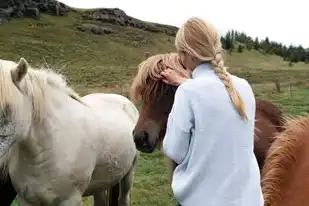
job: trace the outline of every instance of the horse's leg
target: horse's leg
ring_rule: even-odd
[[[94,206],[108,206],[109,201],[108,197],[110,192],[108,188],[107,190],[101,191],[96,192],[94,195]]]
[[[118,182],[117,184],[113,186],[109,194],[109,205],[107,206],[117,206],[119,205],[118,202],[120,188],[120,184]]]
[[[120,181],[120,189],[119,202],[119,206],[130,206],[131,204],[131,189],[133,185],[134,177],[134,173],[135,167],[137,162],[138,154],[137,154],[134,159],[133,163],[130,170],[129,171]]]
[[[107,190],[102,192],[101,191],[94,194],[94,206],[118,206],[119,188],[120,186],[118,182],[117,184],[110,189]]]
[[[29,204],[21,198],[19,197],[17,198],[19,203],[18,205],[21,206],[31,206],[31,204]]]
[[[77,193],[77,194],[72,195],[72,196],[65,200],[60,202],[60,203],[56,200],[54,204],[51,205],[67,206],[83,206],[82,197],[82,195]]]
[[[167,162],[168,176],[168,180],[170,184],[172,183],[173,175],[174,171],[178,165],[172,160],[166,156],[165,157],[165,158]]]
[[[131,190],[133,183],[134,176],[134,172],[133,167],[132,168],[124,177],[120,182],[120,193],[119,202],[119,206],[130,206],[131,200]]]

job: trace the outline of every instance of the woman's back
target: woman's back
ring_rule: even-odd
[[[178,202],[184,206],[263,206],[263,199],[260,182],[259,168],[253,152],[255,108],[255,99],[250,85],[243,79],[228,74],[224,66],[223,53],[220,36],[213,26],[199,18],[194,17],[187,20],[178,30],[175,39],[175,46],[183,66],[192,73],[193,80],[188,80],[179,87],[176,93],[172,110],[169,116],[166,133],[163,144],[163,148],[166,155],[179,165],[174,172],[172,186],[174,194]],[[165,75],[165,82],[171,82],[166,80],[167,76]]]
[[[255,100],[254,95],[250,86],[245,80],[234,76],[231,76],[234,85],[244,102],[248,119],[245,121],[241,119],[237,111],[231,102],[230,97],[223,83],[208,64],[202,64],[193,71],[193,79],[186,82],[181,85],[178,90],[184,94],[189,100],[192,110],[194,126],[191,130],[190,141],[189,147],[183,160],[176,169],[174,173],[172,185],[175,196],[179,203],[184,206],[190,205],[199,206],[209,205],[210,206],[248,206],[263,206],[263,199],[261,189],[259,185],[260,179],[260,175],[258,165],[253,152],[254,130]],[[182,113],[174,114],[172,109],[171,116],[177,121],[178,118],[185,118]],[[167,135],[172,133],[168,128]],[[168,142],[165,142],[165,146],[168,146]],[[177,98],[177,91],[175,98]]]

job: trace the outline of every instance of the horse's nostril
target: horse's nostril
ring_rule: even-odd
[[[144,131],[143,133],[144,133],[143,137],[144,135],[144,140],[147,141],[149,137],[149,136],[148,132]]]
[[[141,132],[133,132],[134,134],[134,140],[136,144],[137,145],[142,146],[148,143],[147,141],[148,141],[149,136],[148,132],[144,131],[139,131]]]

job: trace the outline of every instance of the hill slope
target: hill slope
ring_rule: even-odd
[[[8,24],[0,25],[0,47],[1,49],[0,58],[17,61],[21,57],[25,57],[32,65],[37,66],[44,65],[46,63],[56,69],[61,69],[62,72],[67,75],[70,82],[78,87],[95,88],[112,87],[121,86],[129,83],[136,71],[137,64],[145,58],[145,52],[149,52],[153,54],[165,52],[170,52],[174,50],[174,34],[178,28],[145,22],[132,18],[127,19],[120,15],[113,15],[123,11],[119,10],[76,10],[70,9],[69,15],[64,17],[41,14],[40,20],[26,19],[12,19]],[[273,81],[275,77],[281,78],[285,81],[303,80],[309,79],[308,66],[304,64],[299,64],[289,67],[287,62],[281,61],[281,58],[274,56],[265,56],[255,51],[250,52],[246,51],[243,53],[234,53],[226,55],[226,64],[230,67],[232,72],[235,71],[242,76],[246,76],[251,83],[263,83]],[[279,70],[283,71],[278,75],[274,74]]]

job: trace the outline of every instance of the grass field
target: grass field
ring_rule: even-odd
[[[132,78],[136,74],[137,64],[145,57],[145,52],[156,53],[170,52],[174,50],[173,37],[160,33],[154,33],[132,28],[124,27],[108,24],[101,25],[110,28],[115,32],[107,35],[94,35],[77,31],[76,26],[80,21],[80,12],[70,12],[69,17],[54,17],[43,14],[39,22],[46,26],[40,27],[36,26],[38,22],[30,19],[16,19],[5,25],[1,25],[0,40],[0,58],[18,61],[20,57],[24,57],[34,66],[47,66],[60,71],[67,76],[70,83],[82,94],[93,92],[112,92],[126,95]],[[308,111],[309,91],[307,83],[309,79],[309,66],[305,64],[297,64],[290,66],[279,57],[263,55],[256,51],[246,51],[242,53],[225,54],[226,65],[230,68],[230,72],[246,78],[251,83],[258,98],[271,100],[287,114],[300,114]],[[175,205],[167,181],[164,161],[160,152],[152,154],[142,154],[140,158],[136,172],[133,193],[133,206],[168,206]],[[274,82],[277,78],[282,85],[282,93],[276,92]],[[91,199],[85,200],[85,205],[90,205]],[[13,205],[18,205],[16,201]]]

